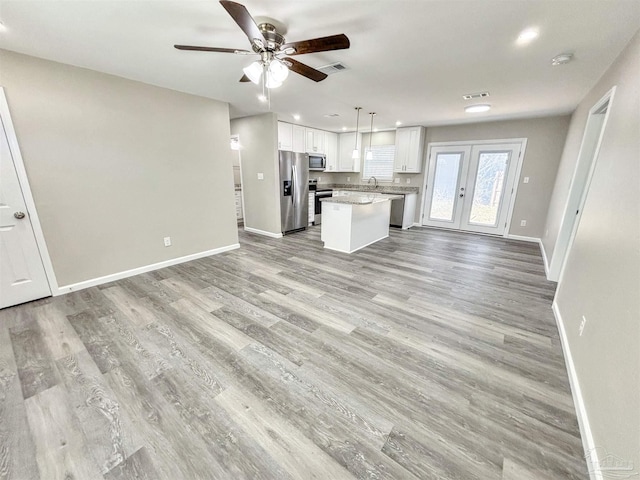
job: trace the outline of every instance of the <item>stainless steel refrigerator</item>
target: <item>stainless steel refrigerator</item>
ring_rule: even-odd
[[[308,201],[309,185],[308,187],[309,173],[308,154],[299,153],[284,151],[279,151],[280,181],[281,225],[283,234],[304,229],[308,226]]]

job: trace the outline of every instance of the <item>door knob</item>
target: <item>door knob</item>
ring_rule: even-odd
[[[464,198],[464,193],[463,195],[462,193],[458,196],[462,198],[463,196]]]
[[[25,217],[25,213],[19,211],[14,213],[14,217],[17,219],[23,219]]]

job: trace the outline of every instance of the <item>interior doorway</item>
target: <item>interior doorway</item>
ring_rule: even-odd
[[[558,235],[549,266],[548,279],[554,281],[560,280],[582,213],[597,160],[598,154],[606,126],[615,91],[614,86],[591,108],[589,114],[570,187]]]
[[[505,235],[508,231],[517,181],[520,172],[524,146],[524,140],[505,141],[497,140],[485,142],[460,142],[441,144],[430,144],[428,168],[426,177],[422,221],[422,225],[479,233],[498,235]]]
[[[52,295],[52,289],[56,287],[53,272],[30,190],[20,151],[3,89],[0,89],[0,309]]]
[[[244,207],[242,183],[241,158],[240,151],[240,140],[238,135],[232,135],[230,139],[230,144],[232,152],[232,160],[235,195],[236,219],[237,217],[238,227],[244,227]]]

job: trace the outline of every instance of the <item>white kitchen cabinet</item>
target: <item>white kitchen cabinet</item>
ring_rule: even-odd
[[[326,170],[324,171],[330,172],[339,171],[338,142],[338,136],[336,133],[328,132],[324,132],[325,136],[324,145],[325,145],[326,163]]]
[[[306,152],[311,154],[315,153],[324,154],[325,152],[325,131],[310,128],[306,128]]]
[[[361,158],[353,159],[352,157],[354,148],[356,144],[356,132],[349,132],[347,133],[340,133],[338,144],[339,149],[338,158],[338,171],[345,172],[360,172]],[[359,152],[362,152],[362,134],[358,133],[357,136],[357,144]]]
[[[424,127],[414,127],[398,128],[396,131],[396,137],[394,167],[394,172],[399,173],[420,173],[422,169],[423,154],[424,146]]]
[[[236,214],[237,220],[242,220],[243,218],[242,198],[242,194],[241,190],[236,190],[235,193],[235,198]]]
[[[306,130],[304,126],[296,125],[292,125],[292,151],[299,153],[306,153]]]
[[[315,192],[310,192],[308,195],[308,225],[312,225],[315,220]]]
[[[288,123],[282,122],[278,122],[278,149],[286,151],[293,151],[293,125]]]

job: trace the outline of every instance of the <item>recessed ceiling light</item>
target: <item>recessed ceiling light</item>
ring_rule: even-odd
[[[488,111],[491,107],[491,105],[487,104],[477,104],[475,105],[470,105],[466,107],[465,108],[465,112],[468,113],[479,113]]]
[[[301,118],[299,114],[294,114],[293,116],[294,120],[298,121]]]
[[[267,97],[266,96],[262,94],[258,94],[257,97],[261,102],[265,102],[267,101]]]
[[[573,58],[573,54],[569,53],[562,53],[552,58],[552,66],[557,66],[566,64],[570,62]]]
[[[401,126],[402,124],[402,122],[400,121],[396,121],[395,124],[397,126]]]
[[[520,33],[517,39],[517,44],[522,45],[527,45],[539,36],[539,31],[535,28],[527,28]]]

